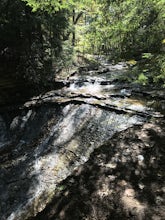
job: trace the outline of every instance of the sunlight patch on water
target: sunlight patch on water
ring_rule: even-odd
[[[145,101],[136,99],[128,98],[123,99],[126,101],[124,102],[128,102],[126,103],[133,105],[131,104],[135,105],[144,106],[146,104]]]
[[[115,102],[117,105],[117,106],[131,109],[131,110],[140,111],[145,111],[150,109],[147,107],[146,108],[146,103],[144,101],[135,99],[127,98],[126,98],[124,99],[121,100],[121,99]]]
[[[80,87],[74,84],[71,85],[68,90],[71,92],[77,93],[80,94],[85,94],[96,95],[100,95],[102,90],[102,86],[100,84],[96,83],[93,84],[89,83],[84,83],[84,85]]]

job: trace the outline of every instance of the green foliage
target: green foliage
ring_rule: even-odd
[[[68,16],[67,12],[63,11],[59,11],[52,14],[46,12],[38,11],[34,13],[30,7],[23,2],[19,0],[7,1],[5,0],[0,2],[0,19],[1,23],[0,28],[0,62],[3,63],[9,62],[10,58],[10,66],[13,65],[12,70],[11,70],[14,74],[17,73],[17,77],[20,77],[26,79],[26,81],[32,83],[32,82],[36,85],[43,85],[47,83],[53,76],[52,61],[58,58],[62,50],[63,39],[66,33],[66,30],[68,26]],[[5,71],[9,68],[7,67]]]
[[[142,53],[142,58],[145,59],[150,59],[154,56],[150,53]]]
[[[15,0],[11,1],[1,0],[0,5],[0,59],[9,56],[14,60],[16,70],[22,77],[39,84],[42,80],[43,84],[53,73],[52,65],[55,69],[71,66],[75,50],[85,54],[107,54],[112,61],[125,60],[130,67],[135,68],[140,67],[140,74],[137,79],[141,84],[146,84],[148,79],[152,78],[153,82],[160,82],[165,84],[165,69],[165,60],[164,56],[165,48],[165,4],[164,0],[115,0],[111,1],[107,0],[84,0],[80,1],[76,0],[65,0],[61,1],[49,0]],[[139,61],[140,60],[146,72],[142,70]]]
[[[56,59],[54,65],[55,65],[57,69],[64,69],[67,73],[67,75],[69,71],[71,66],[72,66],[72,64],[74,53],[73,47],[70,42],[69,40],[67,41],[65,41],[62,46],[62,50],[58,57]]]
[[[143,53],[154,53],[159,51],[161,46],[161,41],[164,37],[164,15],[163,11],[165,11],[160,8],[160,4],[162,8],[164,4],[162,1],[141,0],[143,1],[133,0],[127,0],[123,1],[100,1],[100,5],[98,3],[99,13],[95,10],[95,19],[90,23],[90,27],[86,32],[88,41],[87,45],[90,47],[89,50],[92,48],[97,51],[97,53],[103,52],[110,53],[112,58],[118,57],[119,58],[130,59],[130,58],[139,56]],[[104,47],[101,46],[104,45]]]
[[[155,66],[155,71],[156,73],[154,74],[153,79],[154,77],[154,82],[158,83],[158,82],[163,84],[165,87],[165,55],[163,54],[159,54],[161,55],[157,55],[155,59],[156,67]],[[159,71],[157,74],[156,70],[157,71],[158,69]]]
[[[74,0],[64,0],[60,1],[50,0],[39,0],[41,1],[35,0],[21,0],[25,2],[26,2],[27,5],[31,7],[33,12],[36,12],[37,10],[46,11],[51,14],[61,10],[65,10],[72,11],[76,9],[77,10],[85,10],[83,9],[88,8],[96,1],[92,0],[80,0],[82,1]]]
[[[59,1],[45,0],[47,1],[42,0],[44,1],[30,0],[24,0],[22,1],[26,2],[27,6],[30,6],[31,7],[33,12],[36,12],[37,10],[46,11],[52,13],[56,11],[59,11],[62,7],[62,6]]]
[[[140,73],[136,82],[141,83],[139,84],[146,85],[148,82],[148,77],[143,74],[145,73],[141,73],[141,75]]]
[[[97,54],[107,54],[110,60],[116,61],[123,60],[127,60],[127,63],[132,67],[136,64],[139,69],[137,72],[143,72],[143,73],[138,76],[137,80],[142,84],[147,84],[147,81],[158,82],[164,83],[165,79],[164,75],[165,39],[165,1],[161,0],[131,0],[117,1],[118,0],[109,1],[105,0],[101,1],[97,1],[97,8],[92,13],[88,13],[88,22],[84,29],[84,34],[85,38],[79,43],[85,52]],[[147,77],[144,73],[143,69],[147,70]],[[141,62],[133,62],[136,61],[141,60]]]

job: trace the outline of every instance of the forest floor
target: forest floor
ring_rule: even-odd
[[[165,122],[163,118],[145,123],[144,125],[135,126],[119,133],[115,135],[104,145],[95,150],[88,161],[83,165],[79,167],[74,171],[73,175],[69,177],[57,187],[57,192],[51,203],[33,219],[40,220],[79,220],[124,220],[128,219],[145,220],[165,220]]]

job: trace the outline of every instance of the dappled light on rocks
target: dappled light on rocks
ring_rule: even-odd
[[[44,219],[124,219],[133,218],[138,220],[155,218],[153,216],[162,216],[164,205],[164,187],[163,183],[164,177],[164,148],[164,113],[153,105],[148,106],[148,97],[151,103],[154,98],[143,91],[144,98],[134,94],[139,94],[139,88],[119,84],[114,78],[109,66],[102,74],[92,72],[94,81],[86,74],[83,81],[77,72],[77,79],[70,77],[61,89],[53,90],[32,98],[11,113],[6,111],[1,113],[0,120],[0,190],[1,194],[0,203],[0,216],[1,220]],[[160,204],[162,212],[157,212]],[[116,71],[123,71],[122,69]]]
[[[116,135],[114,135],[112,139],[91,154],[89,161],[77,168],[70,177],[57,186],[57,192],[52,201],[35,219],[41,220],[46,219],[117,219],[134,219],[138,220],[145,219],[163,219],[165,214],[165,192],[164,188],[165,178],[163,173],[165,168],[164,159],[164,144],[165,138],[164,121],[157,121],[155,124],[147,123],[142,126],[137,126],[123,131]],[[154,131],[157,133],[158,139],[155,140]],[[154,157],[154,162],[150,159]]]

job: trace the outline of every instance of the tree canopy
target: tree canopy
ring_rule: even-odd
[[[87,54],[106,54],[110,60],[138,60],[142,59],[148,62],[152,68],[153,72],[156,71],[153,78],[155,82],[162,81],[165,83],[165,59],[164,55],[165,49],[165,4],[164,0],[97,0],[67,0],[58,1],[50,0],[2,0],[0,4],[1,13],[0,18],[1,24],[0,28],[1,34],[1,43],[0,45],[1,57],[8,53],[12,53],[13,57],[17,57],[16,71],[22,71],[24,77],[32,78],[36,81],[51,72],[51,69],[54,64],[67,62],[67,59],[71,60],[75,50]],[[157,63],[153,66],[158,69],[154,71],[152,62]],[[64,60],[59,62],[59,58]]]

